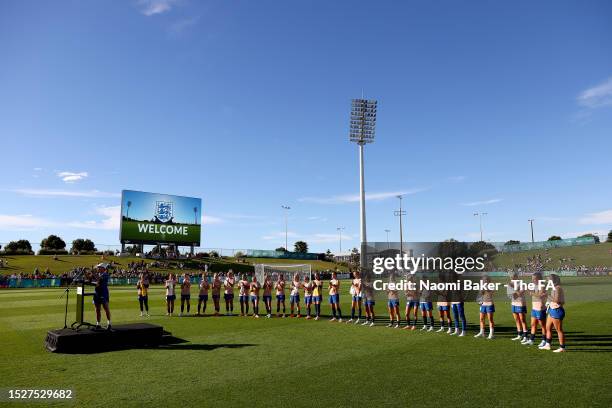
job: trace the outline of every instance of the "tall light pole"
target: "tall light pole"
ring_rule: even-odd
[[[285,251],[288,252],[288,210],[292,209],[289,206],[285,205],[281,205],[281,209],[282,207],[285,211],[284,210],[285,216]]]
[[[482,220],[482,216],[485,216],[489,214],[487,213],[476,213],[472,214],[475,216],[479,216],[480,234],[480,241],[483,241],[483,235]]]
[[[366,227],[365,193],[364,180],[364,146],[365,144],[374,142],[377,110],[377,100],[367,100],[363,99],[353,99],[351,107],[350,124],[349,138],[351,142],[357,143],[359,147],[360,190],[360,238],[361,242],[360,261],[360,268],[366,268],[366,257],[365,252],[367,244]]]
[[[403,231],[402,220],[402,216],[406,214],[402,209],[402,199],[403,199],[402,195],[398,195],[397,197],[399,200],[399,210],[394,211],[394,215],[399,217],[399,221],[400,243],[400,255],[404,254],[403,253]]]
[[[528,222],[530,223],[531,231],[531,238],[533,244],[534,242],[534,236],[533,223],[534,219],[529,219]]]
[[[344,228],[346,227],[337,227],[337,231],[339,232],[339,255],[341,255],[342,251],[342,230],[346,229]]]
[[[384,231],[386,232],[387,244],[389,250],[390,248],[389,234],[391,231],[390,229],[386,229]]]

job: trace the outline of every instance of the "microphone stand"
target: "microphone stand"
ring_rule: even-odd
[[[60,299],[65,296],[66,297],[65,308],[65,314],[64,325],[63,329],[66,329],[67,327],[67,318],[68,310],[69,292],[69,288],[66,288],[60,297],[59,296]]]

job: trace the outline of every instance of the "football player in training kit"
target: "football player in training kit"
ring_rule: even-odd
[[[249,293],[253,308],[253,317],[259,318],[259,293],[261,286],[257,280],[257,276],[253,276],[252,281],[249,286]],[[248,314],[248,308],[247,311]]]
[[[303,285],[304,291],[304,298],[305,306],[307,311],[306,320],[311,319],[311,308],[313,297],[313,293],[314,283],[310,281],[310,280],[309,276],[305,276]]]
[[[190,291],[191,285],[190,278],[188,274],[183,274],[183,280],[181,284],[181,311],[179,316],[183,316],[185,301],[187,305],[187,315],[190,311]]]
[[[276,292],[277,305],[277,309],[276,316],[279,317],[280,309],[282,303],[282,316],[284,319],[286,311],[285,294],[285,287],[286,285],[283,274],[279,274],[279,276],[275,286]]]
[[[335,321],[342,322],[342,317],[339,300],[339,296],[340,282],[337,278],[337,272],[332,272],[331,279],[329,283],[329,300],[331,307],[333,316],[329,321]]]
[[[224,298],[226,306],[226,315],[233,316],[234,300],[234,290],[235,280],[233,271],[229,269],[228,276],[224,282]]]
[[[300,281],[299,273],[295,273],[293,279],[291,283],[290,302],[290,309],[291,317],[295,317],[300,318],[301,316],[300,301],[300,288],[302,287],[302,283]],[[293,313],[297,310],[297,315]]]
[[[350,291],[352,296],[351,311],[351,318],[346,322],[349,323],[354,322],[354,324],[358,324],[362,316],[362,280],[359,272],[355,271],[353,274],[354,278],[353,278]],[[358,315],[355,321],[355,312],[358,308]]]
[[[313,301],[315,308],[315,320],[320,320],[321,305],[323,288],[323,282],[321,281],[319,273],[315,273],[315,278],[313,281]]]
[[[249,296],[250,284],[246,278],[246,274],[242,274],[239,283],[238,281],[239,291],[239,295],[240,309],[241,311],[240,316],[247,316],[249,312]]]
[[[201,308],[203,304],[203,309],[202,313],[206,313],[207,302],[208,298],[208,293],[210,286],[207,278],[207,274],[203,273],[201,276],[201,281],[199,285],[199,292],[198,299],[197,314],[200,315]]]
[[[508,287],[512,288],[511,297],[511,309],[517,330],[517,336],[511,339],[513,342],[518,340],[522,342],[527,336],[526,317],[527,305],[526,307],[525,291],[519,287],[514,287],[513,280],[516,281],[520,279],[518,273],[514,272],[511,276],[511,282],[508,283]]]
[[[543,279],[541,272],[535,272],[532,276],[532,283],[536,285],[536,289],[530,292],[532,298],[531,325],[530,336],[524,338],[524,339],[521,343],[525,345],[533,345],[535,340],[538,323],[540,326],[542,338],[539,347],[546,345],[546,304],[548,295],[545,289],[537,286]]]
[[[222,284],[222,283],[219,277],[218,273],[214,273],[213,278],[213,280],[211,286],[212,297],[214,305],[215,312],[215,316],[219,316],[220,308],[220,295]]]
[[[271,305],[272,299],[272,292],[273,284],[271,279],[268,273],[265,273],[264,277],[263,290],[263,300],[265,305],[266,311],[266,318],[271,318],[272,304]]]

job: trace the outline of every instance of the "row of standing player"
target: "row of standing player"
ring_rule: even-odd
[[[544,350],[551,350],[553,328],[557,333],[560,347],[554,352],[565,352],[565,337],[563,326],[565,297],[559,276],[555,274],[550,275],[554,288],[549,296],[546,290],[537,284],[543,280],[542,274],[537,272],[532,275],[532,281],[537,289],[526,291],[519,287],[515,287],[512,282],[519,280],[518,274],[514,273],[508,286],[514,288],[510,293],[511,303],[511,312],[516,325],[517,335],[511,339],[527,346],[533,346],[539,326],[541,331],[542,339],[537,348]],[[422,331],[434,331],[433,303],[430,298],[431,293],[425,294],[415,290],[406,290],[406,307],[405,311],[406,325],[404,329],[415,330],[418,320],[418,312],[421,311],[423,322]],[[443,332],[460,337],[466,336],[467,323],[463,301],[447,301],[443,299],[437,302],[440,326],[437,332]],[[479,331],[474,338],[485,337],[490,340],[495,338],[494,332],[495,328],[494,316],[495,312],[494,291],[490,290],[481,290],[477,298],[479,305]],[[388,300],[387,304],[390,320],[388,327],[399,328],[401,323],[399,293],[394,290],[387,290]],[[532,303],[530,327],[527,327],[527,295],[531,295]],[[485,283],[491,283],[489,276],[484,276],[481,280]],[[489,325],[489,335],[485,335],[485,328],[487,320]],[[355,296],[353,296],[353,308],[355,305]]]
[[[272,292],[276,294],[276,317],[286,317],[286,295],[287,285],[283,274],[279,274],[278,278],[274,283],[269,274],[265,274],[263,283],[258,282],[256,275],[251,281],[246,280],[246,275],[242,275],[240,280],[236,281],[234,274],[231,270],[223,281],[216,272],[213,276],[212,282],[208,282],[207,276],[203,273],[199,288],[197,311],[198,315],[205,313],[210,293],[214,304],[214,316],[219,316],[220,311],[221,290],[225,304],[226,315],[231,316],[234,311],[234,289],[237,285],[239,290],[240,316],[248,316],[251,304],[254,318],[259,318],[259,310],[260,292],[266,309],[266,318],[272,318]],[[300,291],[304,290],[304,301],[306,309],[305,319],[319,320],[321,315],[321,307],[323,288],[323,282],[317,272],[311,282],[310,277],[305,277],[303,283],[300,279],[299,274],[295,274],[290,284],[290,317],[302,317]],[[169,274],[168,278],[165,282],[167,315],[171,317],[174,313],[177,286],[180,287],[181,310],[179,316],[186,312],[190,314],[191,302],[191,281],[189,275],[184,274],[180,285],[176,280],[173,274]],[[334,321],[338,312],[340,322],[341,316],[339,302],[339,294],[340,282],[334,272],[328,286],[330,302],[334,311]],[[141,316],[148,315],[148,292],[149,284],[145,277],[142,273],[137,285]],[[312,309],[314,305],[314,314]]]
[[[527,329],[526,315],[527,311],[526,292],[521,289],[514,290],[511,296],[511,311],[517,327],[517,336],[511,339],[525,345],[534,345],[538,324],[542,334],[542,340],[537,348],[547,350],[551,348],[553,327],[557,332],[560,346],[555,352],[565,352],[565,341],[562,323],[565,315],[563,306],[565,302],[560,280],[557,275],[550,275],[554,288],[549,299],[545,289],[540,289],[528,292],[532,296],[531,328]],[[198,311],[206,312],[209,291],[211,291],[215,309],[215,316],[219,316],[220,304],[220,293],[223,288],[226,311],[226,315],[233,315],[234,286],[238,285],[241,311],[240,316],[249,315],[249,301],[253,307],[253,317],[259,318],[259,294],[263,289],[263,299],[266,309],[266,317],[272,317],[272,291],[276,294],[277,316],[286,317],[285,297],[286,283],[283,275],[279,274],[277,281],[273,282],[267,273],[262,286],[255,277],[249,282],[244,274],[237,283],[231,270],[224,281],[220,280],[217,273],[210,284],[203,273],[199,288]],[[314,319],[319,321],[323,287],[323,283],[317,273],[312,281],[307,276],[302,283],[298,274],[295,274],[290,284],[290,317],[301,317],[300,290],[304,290],[304,300],[307,311],[305,319],[310,319],[313,303],[315,308]],[[351,318],[346,322],[374,326],[375,318],[375,300],[372,292],[364,289],[359,273],[355,271],[350,290],[351,298]],[[433,303],[415,290],[406,290],[405,329],[415,330],[418,320],[418,312],[421,311],[423,322],[422,331],[434,331]],[[467,325],[464,308],[464,302],[455,301],[449,302],[441,300],[437,302],[440,318],[440,327],[436,332],[443,332],[460,337],[465,336]],[[480,331],[473,337],[485,337],[485,324],[488,319],[489,335],[485,338],[494,339],[494,320],[495,306],[493,300],[494,291],[484,290],[479,293],[480,308],[479,313]],[[340,292],[340,282],[334,272],[328,284],[329,297],[332,313],[331,321],[343,321],[339,298]],[[387,308],[390,319],[389,327],[399,328],[401,324],[399,293],[394,290],[388,290]],[[167,315],[172,316],[174,308],[176,281],[171,273],[165,284],[166,292]],[[185,305],[190,313],[190,299],[191,283],[188,275],[184,275],[181,287],[181,316]],[[142,276],[137,286],[142,316],[144,305],[148,312],[148,297],[146,293],[148,286]],[[534,283],[541,281],[543,276],[536,272],[532,277]],[[366,317],[362,324],[362,306],[364,296]],[[490,283],[489,276],[484,276],[483,281]],[[518,275],[514,274],[511,280],[518,280]],[[452,309],[454,319],[450,314]],[[454,331],[452,326],[454,320]]]

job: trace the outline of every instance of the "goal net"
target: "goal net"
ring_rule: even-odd
[[[311,280],[312,278],[311,264],[294,264],[290,265],[270,264],[255,264],[255,275],[259,282],[263,282],[265,274],[268,274],[273,282],[277,280],[280,274],[282,274],[287,282],[290,282],[295,274],[298,273],[302,281],[307,275]]]

